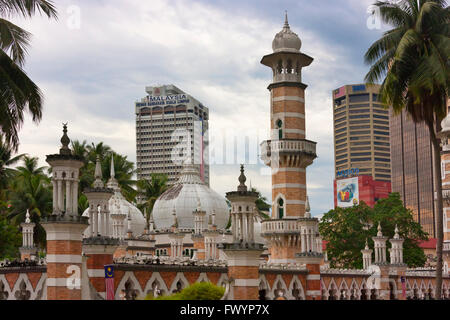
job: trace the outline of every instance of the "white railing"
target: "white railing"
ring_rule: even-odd
[[[300,232],[300,227],[297,220],[286,220],[283,219],[279,220],[272,220],[262,221],[261,232],[262,233],[285,233]]]
[[[261,142],[261,150],[262,154],[266,154],[274,152],[304,152],[309,153],[316,154],[316,143],[306,140],[270,140]]]

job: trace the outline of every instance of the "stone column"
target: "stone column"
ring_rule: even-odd
[[[49,216],[46,221],[41,223],[46,232],[47,246],[47,278],[46,282],[47,288],[47,300],[81,300],[81,295],[82,254],[82,237],[83,231],[88,227],[87,219],[83,217],[77,217],[74,219],[68,220],[66,216]]]
[[[60,177],[57,181],[58,189],[58,195],[57,199],[58,203],[58,207],[59,211],[63,211],[64,209],[64,203],[63,188],[62,182],[63,182]]]
[[[106,299],[105,277],[104,266],[113,263],[113,255],[119,244],[118,239],[106,238],[98,239],[88,238],[83,240],[83,251],[87,256],[87,269],[89,280],[100,296],[104,299]]]
[[[226,260],[228,261],[228,279],[234,279],[231,290],[229,299],[238,300],[259,300],[259,257],[263,250],[262,249],[236,249],[231,248],[223,250],[226,256]]]
[[[68,214],[72,214],[72,203],[71,190],[70,185],[71,187],[71,182],[68,177],[66,181],[66,213]]]
[[[72,181],[72,211],[74,215],[77,215],[78,213],[78,182],[79,181],[76,180]]]
[[[58,185],[56,180],[53,176],[52,180],[53,190],[53,211],[54,213],[58,211]]]

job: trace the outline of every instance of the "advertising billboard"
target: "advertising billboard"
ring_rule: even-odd
[[[351,207],[355,204],[359,204],[359,194],[358,181],[358,177],[353,177],[355,178],[351,178],[339,180],[336,181],[337,203],[337,207]]]

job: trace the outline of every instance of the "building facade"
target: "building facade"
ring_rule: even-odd
[[[404,111],[397,115],[393,114],[390,110],[391,151],[392,177],[392,191],[400,193],[404,205],[413,211],[414,218],[432,238],[436,237],[435,231],[436,211],[434,204],[434,198],[435,186],[433,168],[433,150],[427,126],[423,123],[414,123],[410,117]]]
[[[333,91],[332,95],[333,99],[333,111],[335,158],[335,179],[339,178],[342,172],[346,170],[358,169],[360,175],[370,175],[374,180],[390,182],[391,178],[390,153],[390,147],[389,112],[378,100],[379,86],[367,86],[363,84],[347,85]]]
[[[137,179],[149,179],[152,173],[163,173],[168,175],[168,185],[177,182],[183,163],[193,163],[200,166],[201,179],[209,186],[209,169],[207,148],[209,111],[201,102],[173,85],[146,87],[147,96],[135,103],[136,123]]]
[[[334,207],[349,207],[359,203],[361,201],[372,207],[375,205],[376,201],[383,198],[387,198],[391,190],[391,182],[379,181],[374,180],[372,176],[364,175],[354,177],[334,180]]]

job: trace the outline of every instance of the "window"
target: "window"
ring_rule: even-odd
[[[349,95],[349,101],[350,103],[357,102],[365,102],[369,101],[369,94],[352,94],[354,95]]]
[[[278,201],[278,219],[282,219],[284,215],[284,202],[282,198],[281,197]]]
[[[279,139],[283,139],[282,126],[283,124],[281,119],[278,119],[276,123],[278,131],[278,137]]]

